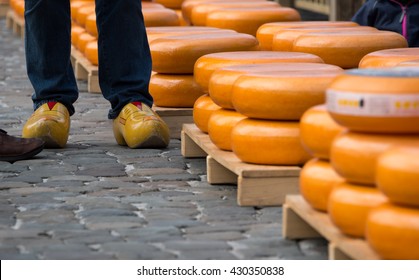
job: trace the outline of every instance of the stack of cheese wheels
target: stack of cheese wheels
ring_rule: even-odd
[[[206,18],[206,26],[232,29],[238,32],[246,33],[251,35],[256,36],[258,28],[262,25],[266,23],[278,21],[300,21],[301,17],[298,11],[292,8],[284,7],[262,7],[250,8],[243,7],[245,8],[227,8],[215,10],[209,13]]]
[[[321,32],[326,32],[330,31],[335,32],[342,29],[343,32],[352,31],[379,31],[376,28],[368,26],[335,26],[329,25],[331,26],[307,26],[299,27],[285,28],[276,32],[273,37],[272,42],[272,50],[277,51],[293,51],[294,41],[300,36],[304,34],[310,33]]]
[[[332,221],[345,234],[357,237],[365,237],[369,213],[388,202],[388,198],[376,186],[376,168],[379,157],[394,146],[419,147],[419,127],[417,123],[419,115],[419,106],[413,106],[419,103],[419,71],[415,71],[410,68],[383,68],[381,69],[360,69],[348,70],[334,80],[327,90],[327,110],[334,121],[347,129],[335,137],[330,152],[330,161],[335,171],[346,180],[345,184],[334,187],[329,197],[328,212]],[[349,212],[351,217],[347,217]]]
[[[205,93],[202,88],[197,85],[193,76],[195,62],[201,56],[216,52],[231,51],[251,51],[258,50],[258,43],[256,38],[252,36],[235,32],[230,30],[219,30],[215,33],[213,28],[210,28],[211,32],[193,32],[182,35],[164,36],[154,39],[150,43],[150,47],[153,63],[152,70],[157,73],[152,76],[150,83],[150,92],[154,98],[156,106],[169,107],[185,107],[192,108],[197,98]]]
[[[302,165],[311,158],[301,144],[300,135],[299,121],[304,112],[313,106],[325,103],[325,91],[331,81],[344,70],[336,66],[324,64],[316,64],[296,63],[294,71],[287,71],[288,64],[284,64],[284,70],[280,71],[260,73],[250,73],[241,75],[234,83],[232,91],[232,104],[236,111],[248,117],[240,122],[233,128],[231,135],[232,150],[240,160],[247,163],[277,165]]]
[[[378,159],[376,167],[376,183],[377,187],[388,199],[390,202],[371,211],[367,219],[366,236],[368,242],[381,258],[386,259],[419,259],[419,251],[414,248],[419,248],[419,189],[417,185],[419,181],[419,146],[411,148],[405,147],[395,147],[383,153]]]
[[[357,68],[362,58],[369,53],[379,50],[397,48],[404,48],[408,46],[405,38],[401,35],[395,32],[377,30],[379,31],[345,31],[341,29],[338,31],[329,31],[306,33],[299,36],[294,42],[293,51],[304,52],[315,54],[323,59],[327,63],[339,66],[345,69]]]
[[[220,9],[231,8],[247,8],[264,7],[273,8],[273,7],[277,8],[281,6],[278,3],[269,1],[247,1],[243,2],[235,1],[231,2],[225,1],[227,2],[206,2],[198,3],[192,8],[191,13],[191,21],[192,25],[199,26],[206,26],[206,19],[209,13]]]
[[[272,50],[272,44],[274,35],[279,31],[283,29],[289,28],[300,27],[311,27],[311,28],[323,26],[331,27],[356,26],[360,26],[356,23],[351,21],[293,21],[291,22],[274,22],[266,23],[260,26],[257,31],[256,36],[260,44],[261,50]]]
[[[359,68],[373,68],[392,67],[396,66],[403,62],[411,61],[412,60],[419,59],[419,48],[399,48],[393,49],[382,50],[374,52],[368,54],[363,57],[359,64]]]
[[[191,21],[192,15],[192,11],[195,6],[198,5],[206,3],[216,3],[214,2],[223,3],[230,3],[237,2],[241,3],[254,2],[265,2],[269,0],[227,0],[229,1],[223,0],[184,0],[182,4],[181,9],[182,16],[186,23],[190,25],[192,25],[192,19]]]
[[[321,105],[313,106],[304,113],[300,121],[300,135],[302,146],[313,158],[304,165],[301,171],[299,184],[300,188],[300,192],[304,199],[316,210],[327,212],[327,209],[329,196],[335,184],[344,182],[343,178],[337,174],[330,164],[330,151],[331,145],[335,137],[344,131],[344,128],[336,123],[330,116],[326,109],[325,105]]]
[[[277,69],[284,69],[281,65],[285,62],[307,62],[322,63],[322,60],[316,56],[310,54],[278,52],[255,51],[243,51],[239,52],[227,52],[215,53],[202,56],[196,62],[194,68],[194,77],[197,83],[202,87],[205,92],[209,92],[209,83],[214,72],[218,69],[234,65],[243,65],[241,73],[256,71],[268,72]],[[211,140],[220,149],[231,151],[231,143],[229,135],[234,125],[240,120],[244,118],[244,116],[234,111],[232,107],[227,108],[220,104],[216,104],[228,110],[221,110],[215,113],[208,121],[208,132]],[[230,80],[230,84],[226,79],[222,79],[226,84],[216,87],[215,94],[223,95],[227,88],[232,88],[233,80]],[[217,77],[215,80],[218,81]]]

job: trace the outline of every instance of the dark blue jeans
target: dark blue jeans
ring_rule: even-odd
[[[99,34],[98,42],[99,58],[99,81],[103,96],[110,102],[111,106],[108,117],[112,119],[116,118],[123,107],[128,103],[135,101],[141,101],[151,107],[153,100],[148,90],[151,71],[151,57],[142,14],[141,1],[137,0],[96,0],[97,25]],[[70,61],[71,39],[71,28],[70,5],[69,0],[25,0],[25,45],[28,76],[34,88],[34,93],[32,97],[35,109],[48,101],[56,101],[66,105],[71,115],[75,112],[73,104],[78,98],[78,89]]]

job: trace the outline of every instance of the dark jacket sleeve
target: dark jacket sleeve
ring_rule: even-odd
[[[377,0],[368,0],[368,1],[364,3],[361,7],[355,14],[352,18],[352,21],[358,23],[359,25],[366,26],[374,26],[375,18],[374,6],[376,5]]]

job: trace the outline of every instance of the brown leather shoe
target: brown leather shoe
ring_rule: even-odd
[[[43,150],[44,146],[44,141],[40,139],[36,138],[24,138],[16,137],[8,135],[5,131],[0,129],[0,161],[7,161],[11,163],[19,160],[23,160],[31,158]]]

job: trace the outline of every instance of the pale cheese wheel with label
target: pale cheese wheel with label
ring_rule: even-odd
[[[375,208],[388,202],[387,197],[375,188],[372,188],[344,182],[335,185],[329,196],[327,211],[332,221],[340,231],[347,235],[354,237],[365,238],[367,218],[370,211]]]
[[[253,51],[243,51],[239,52],[221,52],[204,55],[197,60],[194,66],[194,76],[197,82],[204,90],[208,91],[209,81],[214,71],[223,67],[244,64],[270,63],[289,62],[299,62],[322,63],[324,62],[317,56],[311,54],[292,52]]]
[[[279,165],[300,166],[307,162],[311,157],[303,148],[300,141],[299,122],[286,122],[263,120],[259,120],[247,118],[238,123],[233,129],[231,134],[232,148],[235,155],[242,161],[247,163],[273,165]]]
[[[335,79],[327,89],[326,100],[327,108],[333,119],[338,123],[354,131],[372,133],[419,133],[419,70],[411,67],[398,67],[396,68],[374,69],[359,69],[349,70]]]
[[[154,40],[150,43],[150,47],[153,63],[153,71],[160,73],[175,74],[193,74],[195,62],[202,56],[207,54],[219,52],[242,51],[255,51],[259,49],[258,42],[255,37],[247,34],[235,33],[209,33],[205,34],[196,34],[173,36],[164,37]]]

